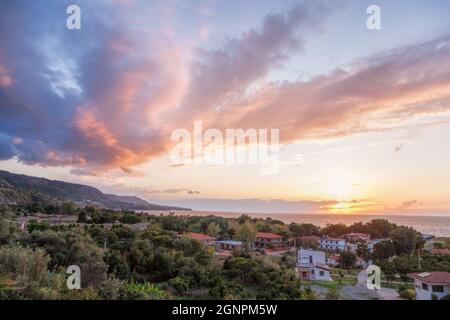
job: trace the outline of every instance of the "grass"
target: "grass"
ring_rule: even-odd
[[[333,276],[333,281],[314,280],[308,281],[302,280],[302,283],[306,285],[313,285],[328,289],[334,288],[335,289],[339,289],[345,286],[350,285],[356,285],[357,281],[357,278],[352,276],[346,276],[342,277],[338,276]]]
[[[343,274],[345,276],[357,276],[361,270],[362,269],[350,269],[350,270],[338,268],[333,267],[331,270],[331,274],[337,276],[338,278],[340,274]]]
[[[413,283],[403,282],[402,283],[396,282],[391,283],[393,282],[382,281],[381,284],[382,287],[384,288],[388,288],[397,290],[402,287],[407,287],[410,289],[414,289],[414,287]]]

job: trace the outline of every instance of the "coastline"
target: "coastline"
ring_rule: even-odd
[[[324,227],[328,224],[342,223],[346,225],[350,225],[356,222],[367,222],[374,219],[386,219],[391,222],[396,224],[410,226],[425,234],[431,234],[440,237],[450,237],[450,216],[418,215],[388,215],[376,214],[372,215],[358,214],[313,214],[273,213],[255,213],[233,212],[207,211],[171,211],[147,210],[142,212],[152,215],[169,214],[172,212],[176,215],[199,216],[206,216],[210,215],[219,216],[227,218],[235,218],[245,214],[253,218],[270,218],[288,223],[294,222],[299,223],[311,223],[320,227]]]

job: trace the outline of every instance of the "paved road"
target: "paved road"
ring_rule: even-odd
[[[359,300],[395,300],[400,299],[398,294],[395,289],[386,288],[382,288],[378,290],[372,290],[368,289],[366,284],[368,276],[366,270],[362,270],[357,276],[358,280],[357,284],[354,286],[346,286],[342,288],[341,292],[342,298],[346,299]]]

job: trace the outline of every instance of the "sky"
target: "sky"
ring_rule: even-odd
[[[147,1],[131,0],[75,1],[18,1],[0,2],[0,170],[92,185],[105,192],[123,195],[135,195],[154,203],[185,206],[195,210],[285,213],[388,214],[450,215],[450,35],[450,2],[445,0],[418,1],[316,0],[312,1],[248,0]],[[276,150],[276,173],[261,174],[261,163],[224,164],[196,163],[177,163],[172,156],[178,141],[173,139],[173,133],[183,129],[194,137],[195,121],[202,121],[204,132],[209,128],[224,135],[230,129],[279,131],[279,141],[269,140]],[[75,3],[81,10],[81,29],[68,29],[66,8]],[[369,30],[366,23],[370,15],[366,11],[371,4],[380,7],[381,30]],[[230,150],[230,144],[213,140],[203,143],[213,150]],[[251,145],[244,145],[243,151],[251,151]]]

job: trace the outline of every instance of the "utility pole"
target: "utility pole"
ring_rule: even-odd
[[[421,261],[420,252],[420,248],[418,248],[418,266],[419,272],[421,269]]]
[[[294,237],[294,261],[295,265],[297,261],[296,258],[297,249],[296,246],[296,240]]]

